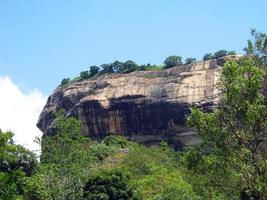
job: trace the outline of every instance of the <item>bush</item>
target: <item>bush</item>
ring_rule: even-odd
[[[225,50],[220,50],[216,52],[215,52],[213,56],[214,59],[216,59],[220,57],[223,57],[227,55],[227,51]]]
[[[194,62],[196,62],[196,58],[193,58],[189,57],[191,58],[186,58],[185,64],[190,64]]]
[[[119,73],[123,71],[123,67],[124,63],[116,60],[117,61],[115,61],[111,64],[114,70],[114,71],[119,72]]]
[[[138,65],[133,61],[131,60],[126,61],[123,65],[123,72],[130,72],[134,71],[138,69]]]
[[[165,68],[169,68],[174,67],[178,65],[182,64],[182,57],[178,56],[170,56],[166,58],[164,62],[165,66]]]
[[[96,144],[92,146],[91,145],[90,152],[93,157],[99,159],[97,160],[103,161],[104,159],[116,151],[115,150],[113,147],[108,146],[104,144]]]
[[[108,146],[117,146],[121,148],[125,148],[129,146],[130,144],[130,143],[126,138],[121,136],[111,135],[112,136],[108,136],[103,139],[103,143]]]
[[[38,163],[36,157],[33,153],[21,146],[13,144],[13,133],[9,131],[3,133],[0,128],[0,199],[27,199],[27,190],[34,189],[30,183],[33,179],[32,178],[36,173],[38,169]],[[36,184],[40,184],[39,180]]]
[[[89,79],[90,77],[89,71],[82,71],[80,74],[80,76],[82,80]]]
[[[69,78],[66,78],[62,79],[60,86],[62,86],[67,85],[70,81],[70,79]]]
[[[116,170],[111,170],[113,171],[100,171],[90,177],[86,184],[84,188],[84,193],[83,195],[84,199],[91,200],[97,200],[101,199],[106,200],[135,200],[142,199],[136,195],[134,192],[133,188],[129,185],[129,176],[126,175],[120,171]]]
[[[95,75],[99,72],[100,68],[94,65],[95,66],[91,66],[90,69],[90,75],[91,77]]]
[[[200,200],[201,198],[193,192],[192,187],[188,184],[186,182],[180,181],[179,184],[171,184],[168,186],[162,189],[162,191],[153,199],[156,200]]]
[[[206,53],[203,57],[203,59],[204,61],[213,59],[213,57],[211,53]]]
[[[101,65],[102,71],[102,73],[113,73],[114,71],[112,64],[103,64]]]
[[[234,51],[230,51],[229,50],[228,55],[236,55],[236,52]]]

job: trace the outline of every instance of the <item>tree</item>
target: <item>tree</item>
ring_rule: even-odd
[[[241,189],[241,195],[243,199],[266,199],[267,195],[266,191],[267,185],[266,177],[267,165],[266,161],[267,155],[266,140],[267,134],[267,114],[266,99],[263,94],[264,79],[265,73],[256,63],[254,60],[246,59],[237,63],[232,61],[225,63],[219,83],[220,90],[223,92],[219,107],[210,113],[205,113],[198,109],[193,109],[188,121],[189,125],[196,128],[203,140],[202,149],[206,151],[198,153],[198,159],[194,159],[194,166],[198,166],[210,179],[211,183],[228,194],[230,199],[236,199],[234,191]]]
[[[250,40],[248,40],[247,43],[247,47],[244,48],[244,52],[245,51],[247,56],[250,56],[254,54],[254,46],[252,41]]]
[[[258,61],[265,65],[267,64],[267,35],[264,33],[256,31],[256,29],[252,29],[251,31],[251,35],[253,38],[252,40],[248,40],[248,44],[247,47],[244,48],[244,52],[245,51],[247,56],[251,56],[258,59]]]
[[[123,71],[123,67],[124,63],[116,60],[117,61],[115,61],[111,64],[115,72],[119,72],[119,73]]]
[[[259,57],[266,56],[267,56],[267,35],[264,33],[256,31],[256,29],[252,29],[251,32],[251,34],[253,38],[254,42],[254,46],[255,52]]]
[[[86,184],[84,188],[84,196],[83,194],[84,199],[91,200],[96,200],[100,199],[107,200],[119,200],[117,199],[126,200],[134,200],[141,199],[135,194],[133,189],[130,187],[129,182],[129,177],[120,171],[116,170],[112,170],[114,171],[101,171],[97,173],[90,177]]]
[[[231,55],[236,55],[236,52],[234,51],[230,51],[226,54]]]
[[[216,59],[220,57],[226,56],[227,55],[227,51],[225,50],[220,50],[216,52],[215,52],[213,56],[214,59]]]
[[[2,132],[0,129],[0,199],[35,199],[39,200],[44,199],[49,199],[49,197],[42,187],[42,180],[36,175],[38,163],[35,155],[31,152],[23,147],[19,145],[14,144],[12,139],[13,133],[9,131],[7,132]]]
[[[114,71],[112,64],[102,64],[101,67],[103,70],[102,69],[103,73],[113,73]]]
[[[60,86],[62,86],[67,85],[70,81],[70,79],[68,78],[64,78],[61,82]]]
[[[181,65],[182,63],[182,57],[178,56],[170,56],[166,58],[164,62],[165,66],[165,68],[169,68],[177,66],[177,65]]]
[[[14,170],[22,170],[27,176],[31,176],[32,175],[36,172],[37,168],[37,160],[34,154],[28,150],[27,150],[23,147],[19,145],[15,145],[13,142],[12,137],[13,137],[13,133],[9,131],[7,132],[2,132],[0,129],[0,168],[1,172],[7,172],[7,173]]]
[[[203,59],[204,61],[213,59],[213,57],[211,53],[206,53],[203,57]]]
[[[194,62],[196,62],[196,58],[195,58],[189,57],[191,58],[186,58],[185,64],[190,64]]]
[[[138,67],[138,66],[134,61],[130,60],[126,61],[123,65],[123,72],[127,72],[125,73],[135,71]]]
[[[98,73],[100,69],[100,68],[94,65],[95,66],[91,66],[89,72],[90,70],[90,76],[92,77]]]
[[[139,65],[138,68],[139,71],[144,71],[148,68],[152,66],[151,65],[147,65],[141,64],[143,65]]]
[[[89,79],[90,77],[89,71],[82,71],[80,74],[80,76],[82,80]]]
[[[82,151],[85,149],[82,145],[87,143],[91,140],[81,134],[82,129],[82,125],[78,120],[73,117],[65,117],[64,115],[65,111],[63,109],[54,115],[56,116],[55,122],[55,126],[54,133],[50,135],[43,135],[41,146],[42,150],[41,159],[40,157],[41,163],[52,163],[56,164],[59,163],[63,165],[67,163],[71,160],[80,159],[76,156],[81,153],[80,150]]]
[[[81,123],[76,119],[72,117],[65,117],[64,109],[60,111],[54,115],[56,116],[54,133],[51,133],[51,135],[43,134],[41,145],[42,152],[40,160],[41,162],[42,175],[44,176],[44,185],[46,186],[47,190],[53,199],[82,199],[82,188],[85,182],[85,177],[87,177],[89,172],[88,168],[91,164],[93,159],[89,151],[89,145],[90,139],[86,137],[81,134],[82,128]]]

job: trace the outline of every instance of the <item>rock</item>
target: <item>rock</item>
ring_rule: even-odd
[[[180,149],[185,145],[191,145],[201,142],[195,132],[185,127],[185,120],[192,106],[198,106],[209,111],[217,103],[219,92],[216,88],[216,83],[219,77],[221,67],[225,61],[225,57],[220,59],[208,60],[157,71],[138,71],[126,74],[110,74],[87,80],[72,83],[62,87],[58,87],[49,98],[41,114],[37,125],[44,134],[54,134],[53,124],[54,118],[53,113],[58,111],[63,107],[66,111],[66,116],[73,116],[81,121],[84,126],[83,134],[95,139],[100,139],[109,134],[119,134],[142,143],[149,144],[153,144],[163,139],[168,141],[176,148]]]

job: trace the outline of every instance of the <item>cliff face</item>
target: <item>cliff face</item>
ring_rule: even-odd
[[[199,142],[197,135],[185,126],[185,118],[192,106],[200,106],[209,110],[217,102],[219,92],[216,88],[216,83],[219,76],[221,66],[225,59],[221,59],[205,61],[158,71],[139,71],[126,74],[111,74],[92,79],[72,83],[62,87],[58,87],[48,99],[47,103],[41,114],[37,125],[44,134],[53,134],[53,113],[63,108],[66,110],[66,116],[73,116],[80,120],[85,126],[83,134],[95,139],[99,139],[109,134],[117,133],[128,137],[140,142],[147,143],[153,143],[164,139],[168,140],[178,148],[184,145],[190,145]]]

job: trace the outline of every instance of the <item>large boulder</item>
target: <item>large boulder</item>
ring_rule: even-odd
[[[200,141],[195,132],[187,128],[185,124],[186,117],[190,111],[190,108],[196,106],[209,110],[218,102],[218,98],[219,92],[216,87],[216,83],[219,77],[221,68],[225,61],[225,58],[211,60],[198,62],[157,71],[138,71],[126,74],[110,74],[78,82],[74,82],[62,87],[58,87],[49,98],[41,114],[37,125],[44,134],[55,134],[53,113],[58,111],[63,107],[66,112],[66,116],[73,116],[80,120],[84,126],[83,134],[95,139],[100,139],[109,134],[119,134],[142,143],[151,144],[164,139],[172,143],[175,147],[180,148],[185,145],[192,145]]]

